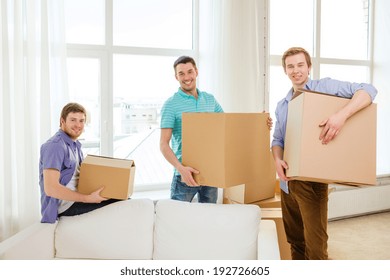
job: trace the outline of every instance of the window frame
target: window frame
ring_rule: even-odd
[[[101,76],[99,88],[100,88],[100,98],[99,102],[100,106],[100,155],[114,156],[114,133],[113,129],[114,125],[113,108],[114,97],[113,86],[113,62],[115,54],[141,55],[156,56],[174,56],[189,55],[193,57],[197,60],[199,57],[199,0],[192,0],[193,20],[192,24],[193,28],[192,33],[192,50],[182,49],[176,49],[154,48],[145,47],[113,46],[113,0],[105,0],[105,44],[101,45],[77,44],[66,44],[67,54],[67,58],[97,58],[100,62],[100,67],[99,71]],[[142,191],[146,190],[165,190],[170,184],[170,182],[162,182],[158,184],[142,185]],[[172,177],[173,175],[173,166],[172,168]]]
[[[329,58],[320,56],[321,50],[321,0],[312,0],[316,3],[314,3],[315,32],[313,36],[315,41],[314,46],[314,53],[311,53],[312,63],[312,79],[317,79],[321,78],[320,67],[323,64],[331,64],[351,66],[365,66],[369,68],[369,74],[368,81],[371,82],[372,80],[373,62],[373,55],[372,50],[373,40],[372,36],[373,32],[373,0],[369,0],[369,16],[368,47],[368,57],[366,60],[350,59]],[[269,66],[280,66],[281,64],[282,54],[278,55],[269,55]],[[268,8],[270,7],[269,2],[272,0],[267,0],[267,4]],[[269,29],[268,27],[268,35],[272,36]],[[268,26],[270,24],[268,16]],[[271,13],[268,10],[268,15]],[[271,94],[268,90],[267,93]]]

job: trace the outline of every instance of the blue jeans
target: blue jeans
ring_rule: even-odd
[[[218,191],[216,187],[205,186],[191,187],[187,185],[181,181],[181,175],[174,175],[171,186],[171,199],[191,202],[196,194],[198,194],[198,201],[201,203],[216,203],[218,195]]]

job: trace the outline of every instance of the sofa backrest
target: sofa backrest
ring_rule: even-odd
[[[51,224],[37,222],[7,239],[0,243],[0,259],[24,260],[37,259],[45,260],[54,258],[54,233],[57,223]]]
[[[143,260],[152,259],[153,247],[154,205],[153,201],[148,199],[131,199],[129,200],[117,202],[85,214],[71,217],[61,217],[58,223],[55,233],[55,240],[56,258],[87,259],[132,259]]]
[[[257,244],[258,232],[261,215],[260,208],[255,205],[220,204],[191,203],[172,200],[159,200],[156,205],[156,213],[154,239],[154,246],[153,259],[167,260],[177,259],[190,260],[231,259],[244,260],[257,258]]]

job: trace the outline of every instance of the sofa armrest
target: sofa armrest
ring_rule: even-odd
[[[263,218],[260,222],[258,237],[258,254],[257,258],[260,260],[280,260],[280,253],[279,249],[277,232],[276,225],[275,221],[271,220],[263,220]]]
[[[41,259],[53,259],[55,251],[54,248],[54,233],[56,224],[39,223],[35,223],[0,243],[0,259],[9,259],[13,260],[20,259],[24,260]]]

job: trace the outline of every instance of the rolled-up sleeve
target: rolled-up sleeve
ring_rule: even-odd
[[[370,96],[371,97],[371,101],[375,101],[374,100],[377,94],[377,90],[373,85],[369,84],[362,83],[360,84],[355,85],[356,89],[354,92],[354,93],[359,90],[363,90],[367,92]]]
[[[279,146],[283,148],[284,148],[284,142],[280,127],[279,122],[277,119],[275,126],[275,128],[273,136],[272,147],[275,146]]]
[[[175,114],[174,109],[172,104],[170,104],[170,100],[169,100],[165,102],[161,110],[161,121],[160,128],[174,128],[175,122]]]
[[[41,160],[43,169],[55,169],[59,171],[61,171],[63,165],[65,161],[65,156],[63,147],[62,147],[60,142],[49,142],[51,143],[47,143],[41,147]]]
[[[284,142],[286,128],[287,116],[287,105],[286,103],[285,105],[283,100],[282,102],[278,103],[277,108],[275,112],[276,120],[275,127],[273,135],[273,140],[271,144],[272,148],[274,146],[279,146],[283,148],[284,148],[284,146],[285,140]]]
[[[309,89],[317,91],[336,95],[341,97],[350,98],[359,90],[363,90],[368,93],[372,101],[374,100],[377,94],[377,89],[373,85],[366,83],[359,83],[335,80],[330,78],[325,78],[318,80],[311,80],[307,85]]]

